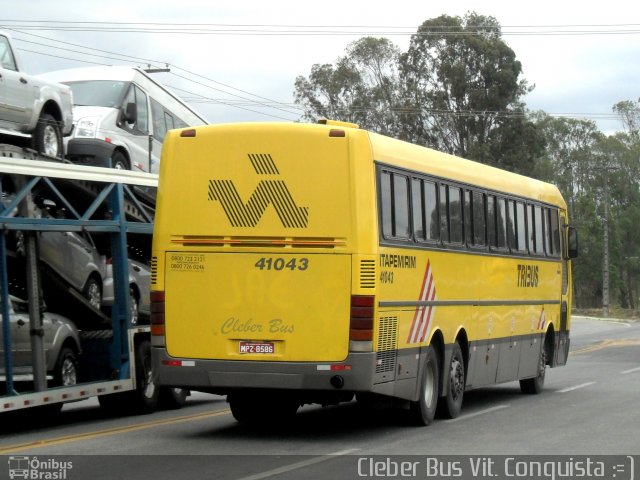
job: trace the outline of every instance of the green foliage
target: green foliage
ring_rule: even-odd
[[[346,56],[338,59],[335,66],[326,64],[313,66],[309,78],[298,76],[295,82],[295,101],[306,109],[304,118],[313,121],[319,118],[337,119],[352,122],[368,129],[389,135],[397,135],[398,123],[392,108],[397,104],[398,90],[397,62],[399,51],[389,40],[365,37],[349,45]]]
[[[469,13],[464,18],[444,16],[425,21],[412,38],[407,52],[403,53],[387,39],[365,37],[349,45],[345,56],[338,59],[335,65],[314,65],[308,78],[300,75],[295,81],[295,99],[305,110],[304,119],[330,118],[354,122],[367,129],[525,174],[533,170],[534,156],[544,147],[544,140],[526,117],[521,97],[531,90],[526,81],[519,79],[522,69],[513,51],[501,39],[500,26],[495,18]]]
[[[308,77],[298,76],[295,82],[295,100],[304,108],[306,120],[329,118],[357,123],[363,128],[548,181],[557,185],[567,201],[570,221],[580,233],[580,256],[574,263],[574,305],[583,308],[601,308],[603,300],[603,240],[605,227],[609,233],[610,279],[610,304],[638,310],[640,267],[640,105],[640,101],[619,101],[612,110],[619,115],[626,131],[607,137],[591,121],[552,117],[542,112],[528,112],[522,98],[533,89],[522,77],[522,66],[513,50],[502,40],[500,23],[492,17],[469,13],[463,17],[442,16],[425,21],[411,38],[407,51],[403,52],[387,39],[366,37],[349,44],[344,55],[334,64],[314,65]]]
[[[501,39],[500,26],[495,18],[469,13],[464,18],[444,16],[425,21],[412,38],[407,52],[401,56],[400,66],[403,98],[413,108],[411,121],[407,118],[406,139],[418,144],[429,145],[439,150],[469,158],[471,152],[479,152],[484,155],[479,160],[498,165],[510,165],[519,170],[516,159],[504,158],[504,138],[505,134],[518,135],[523,131],[516,125],[526,122],[520,97],[530,90],[526,82],[519,79],[522,69],[513,51]],[[514,143],[521,143],[521,138],[514,138]],[[501,135],[493,133],[502,128]]]
[[[551,117],[540,112],[535,115],[537,123],[547,142],[547,147],[536,163],[535,176],[558,185],[568,204],[570,222],[579,229],[581,250],[578,260],[574,262],[574,281],[575,305],[581,308],[592,308],[603,305],[603,275],[604,229],[608,225],[609,242],[610,303],[627,308],[638,308],[640,268],[640,156],[639,146],[631,134],[623,133],[608,137],[601,133],[593,122],[581,120]],[[605,204],[608,204],[608,222],[605,223]]]

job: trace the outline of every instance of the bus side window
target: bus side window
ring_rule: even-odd
[[[466,244],[470,246],[474,244],[473,228],[472,221],[472,209],[471,200],[472,192],[469,190],[464,190],[464,203],[463,212],[464,222],[463,228],[464,232],[464,236]]]
[[[473,192],[472,202],[473,212],[473,243],[477,246],[486,246],[486,227],[484,194],[480,192]]]
[[[551,209],[550,214],[550,222],[551,226],[550,231],[551,237],[551,241],[553,252],[553,256],[558,257],[560,256],[561,250],[560,236],[558,214],[558,209]]]
[[[408,239],[410,235],[409,208],[409,196],[408,179],[405,175],[400,175],[387,172],[383,172],[381,176],[381,202],[382,212],[383,234],[384,238],[397,238]]]
[[[390,173],[386,172],[382,172],[381,176],[380,195],[381,210],[382,212],[382,232],[384,237],[388,238],[393,236],[393,231],[392,226],[393,222],[392,213],[392,200],[391,196],[392,194],[391,183],[392,177]]]
[[[511,200],[508,200],[508,211],[507,228],[508,246],[512,251],[517,250],[516,225],[516,216],[515,201]]]
[[[530,204],[526,204],[527,216],[527,227],[528,237],[527,235],[528,243],[528,249],[531,255],[535,253],[535,241],[534,218],[534,206]]]
[[[497,247],[502,249],[507,248],[507,216],[506,205],[507,199],[497,197],[497,202],[497,243]]]
[[[487,203],[487,223],[488,245],[493,248],[497,248],[498,246],[497,228],[496,217],[496,199],[494,195],[489,195],[486,197]]]
[[[544,247],[543,238],[544,236],[542,216],[542,208],[539,206],[533,206],[534,217],[535,239],[535,253],[538,255],[544,255]]]
[[[548,256],[552,256],[553,252],[552,251],[551,243],[550,220],[550,209],[543,206],[542,213],[542,218],[544,241],[544,250]]]
[[[450,238],[449,233],[449,221],[448,216],[447,201],[448,187],[443,184],[439,184],[439,205],[440,235],[443,242],[449,242]]]
[[[460,188],[446,185],[440,183],[440,234],[443,242],[448,243],[455,243],[462,244],[463,239],[462,234],[462,193]]]
[[[409,199],[408,176],[393,174],[393,199],[394,221],[394,237],[406,239],[410,237],[409,206]]]
[[[527,246],[526,220],[525,217],[525,206],[523,202],[516,202],[516,249],[521,252],[526,252]]]
[[[463,242],[462,231],[462,216],[461,193],[461,189],[456,187],[448,187],[448,203],[449,217],[450,237],[449,239],[451,243],[456,243],[460,244]]]
[[[423,180],[413,178],[412,181],[411,191],[412,199],[413,230],[416,241],[424,241],[426,237],[425,232],[424,202],[423,187]]]
[[[425,209],[424,213],[425,225],[425,237],[427,240],[436,241],[440,238],[440,232],[438,222],[438,207],[436,189],[436,183],[429,181],[424,181],[423,185],[424,189],[424,203]]]

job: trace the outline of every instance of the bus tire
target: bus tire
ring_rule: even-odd
[[[543,390],[546,370],[547,355],[546,350],[546,342],[542,345],[538,363],[538,367],[536,377],[519,380],[520,386],[522,393],[529,394],[539,394]]]
[[[160,387],[159,396],[159,406],[164,409],[173,410],[182,408],[186,402],[186,399],[190,392],[187,389],[171,387]]]
[[[235,394],[229,394],[227,400],[229,404],[231,412],[236,421],[243,423],[251,423],[255,421],[259,418],[256,411],[254,404],[243,395]]]
[[[439,394],[439,368],[437,355],[433,346],[429,346],[427,349],[425,362],[423,368],[420,385],[420,393],[418,401],[410,402],[410,416],[412,423],[421,426],[426,426],[431,424],[435,416]]]
[[[261,395],[241,393],[228,394],[227,400],[230,405],[231,412],[236,421],[243,423],[266,424],[281,424],[286,423],[294,417],[300,404],[294,400],[278,395]]]
[[[444,380],[446,387],[446,395],[440,399],[438,406],[439,411],[445,418],[456,418],[460,413],[463,401],[465,386],[465,370],[463,353],[457,340],[453,346],[450,363],[444,373]]]
[[[151,413],[157,409],[159,398],[159,389],[153,380],[153,376],[151,356],[151,347],[149,339],[145,339],[136,344],[136,357],[135,361],[136,381],[136,389],[134,393],[135,402],[134,403],[134,408],[141,413]]]

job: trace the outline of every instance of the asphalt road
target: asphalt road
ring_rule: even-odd
[[[286,425],[250,427],[235,422],[223,397],[194,393],[182,410],[157,412],[151,415],[116,418],[104,416],[95,399],[66,405],[58,418],[45,424],[24,419],[20,425],[0,424],[0,455],[61,459],[68,455],[87,455],[91,457],[70,457],[75,464],[65,478],[112,478],[203,478],[256,480],[264,478],[292,479],[365,478],[469,478],[502,477],[492,469],[494,460],[505,469],[502,456],[559,455],[575,457],[574,462],[586,455],[617,455],[618,467],[626,471],[616,477],[606,468],[607,478],[631,478],[630,466],[622,467],[627,455],[640,455],[640,323],[609,322],[573,317],[571,353],[566,367],[547,370],[545,389],[540,395],[523,395],[517,382],[467,392],[461,416],[452,420],[439,419],[429,427],[410,427],[401,411],[376,410],[373,415],[362,413],[354,403],[325,408],[310,405],[300,409],[293,423]],[[468,464],[460,471],[457,461],[469,463],[469,454],[479,459],[471,477]],[[431,457],[444,459],[441,464],[424,463]],[[0,478],[9,473],[0,462]],[[412,456],[403,465],[398,456]]]

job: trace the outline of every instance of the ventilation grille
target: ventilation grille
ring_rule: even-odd
[[[375,264],[375,260],[361,260],[360,265],[360,288],[365,289],[371,289],[375,288],[376,272]]]
[[[395,369],[397,353],[397,335],[398,317],[381,317],[379,324],[379,330],[376,360],[376,373],[391,372]]]
[[[151,266],[151,284],[156,286],[157,282],[157,257],[153,256],[151,259],[150,268]]]

